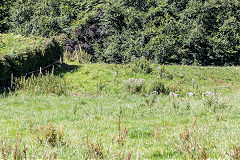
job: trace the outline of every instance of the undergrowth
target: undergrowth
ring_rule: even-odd
[[[24,76],[16,80],[15,85],[15,89],[17,90],[21,90],[30,94],[55,94],[60,96],[61,95],[67,95],[68,93],[69,88],[65,79],[59,76],[54,75],[53,71],[52,73],[48,73],[44,75],[41,72],[38,76],[32,75],[32,76],[27,78]]]

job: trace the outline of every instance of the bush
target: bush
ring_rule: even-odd
[[[131,68],[133,72],[138,73],[138,72],[141,73],[148,74],[152,72],[152,69],[150,61],[149,61],[144,57],[139,58],[133,57],[132,56],[131,64]]]
[[[8,19],[10,15],[9,14],[9,8],[11,7],[9,7],[12,2],[11,0],[2,0],[0,4],[0,33],[2,33],[6,32],[9,28],[9,23]]]
[[[157,92],[159,95],[160,93],[168,95],[170,93],[170,89],[166,87],[165,86],[162,82],[158,80],[154,80],[150,85],[148,88],[148,94],[149,94],[153,92]]]
[[[64,53],[64,59],[68,59],[67,60],[72,62],[77,61],[82,64],[86,63],[90,63],[92,58],[92,56],[84,51],[82,50],[76,50],[72,52],[67,51],[65,52]]]
[[[9,78],[12,72],[15,77],[25,74],[32,71],[39,70],[40,67],[44,67],[57,61],[63,56],[62,46],[60,42],[59,38],[53,38],[49,39],[45,38],[32,36],[30,37],[24,37],[20,35],[8,34],[0,34],[0,41],[2,45],[0,49],[0,79],[5,78]]]
[[[139,79],[131,78],[129,79],[124,81],[125,84],[127,88],[131,95],[132,94],[139,93],[143,93],[145,90],[145,80],[143,79]]]

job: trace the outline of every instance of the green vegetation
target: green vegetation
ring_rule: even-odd
[[[0,34],[0,78],[9,78],[12,72],[15,76],[19,76],[25,74],[31,71],[37,70],[41,67],[45,67],[45,66],[55,62],[60,59],[63,55],[62,45],[61,42],[61,38],[54,38],[50,39],[39,37],[34,36],[28,37],[24,37],[20,35],[8,34]]]
[[[0,33],[6,32],[9,28],[9,9],[12,2],[13,1],[6,0],[2,0],[0,4]]]
[[[151,64],[152,72],[148,74],[140,72],[136,73],[132,71],[131,65],[101,64],[88,64],[72,65],[61,69],[55,76],[51,74],[44,76],[33,77],[27,81],[19,80],[20,87],[16,91],[1,95],[0,104],[0,137],[1,147],[0,158],[13,159],[114,159],[195,159],[218,158],[239,159],[239,101],[239,67],[226,67],[222,68],[212,67],[168,66]],[[129,92],[126,81],[130,79],[142,80],[146,89],[139,92]],[[148,88],[163,88],[162,84],[170,90],[170,94],[158,94],[154,91],[148,94]],[[62,82],[63,93],[56,90]]]
[[[25,37],[20,35],[8,34],[0,34],[0,45],[1,43],[0,54],[2,60],[6,55],[23,54],[27,53],[26,52],[26,51],[35,52],[33,51],[37,49],[39,50],[46,47],[45,46],[46,44],[49,39],[41,37]]]
[[[83,50],[92,55],[92,62],[101,61],[111,63],[125,63],[131,61],[132,56],[140,57],[143,56],[157,63],[166,64],[193,64],[205,66],[208,65],[224,66],[229,65],[239,65],[240,59],[240,30],[240,16],[239,12],[240,8],[240,4],[239,0],[233,0],[229,1],[223,0],[147,0],[78,0],[64,0],[60,1],[52,0],[11,0],[3,3],[3,11],[8,14],[2,16],[9,27],[9,32],[14,32],[18,34],[44,36],[49,37],[64,33],[68,36],[67,44],[64,49],[72,52],[76,49]]]
[[[239,103],[240,93],[240,61],[240,0],[80,0],[2,0],[0,4],[0,89],[4,88],[0,93],[0,159],[107,159],[217,159],[240,159],[240,137],[239,133],[240,113]],[[51,66],[52,72],[34,72],[35,75],[26,74],[47,66]],[[52,64],[61,60],[69,64],[62,63],[58,68]],[[11,81],[11,89],[7,88]]]

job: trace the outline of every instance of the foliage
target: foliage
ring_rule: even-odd
[[[0,53],[0,78],[9,78],[12,72],[15,76],[19,76],[25,74],[31,71],[39,70],[40,67],[44,67],[55,62],[59,60],[63,53],[62,49],[62,45],[60,41],[61,37],[53,38],[49,39],[45,38],[32,36],[30,37],[25,37],[20,35],[8,34],[0,34],[0,46],[1,44]]]
[[[156,92],[158,93],[156,94],[164,94],[168,95],[170,93],[170,89],[166,87],[165,86],[160,80],[154,80],[150,85],[148,88],[148,94],[149,94],[155,91]]]
[[[77,28],[75,31],[75,37],[77,40],[66,39],[66,45],[64,46],[64,50],[68,52],[72,53],[77,51],[81,53],[81,52],[85,52],[90,55],[91,55],[91,59],[92,61],[95,60],[95,62],[97,57],[94,53],[93,46],[97,44],[101,44],[104,37],[104,34],[99,27],[93,24],[93,25],[90,26],[86,28]]]
[[[9,12],[10,4],[14,1],[12,0],[2,0],[0,4],[0,33],[2,33],[6,32],[9,28],[9,22],[8,24],[9,19],[8,19],[10,15],[9,16]]]
[[[125,85],[126,85],[128,90],[130,93],[130,94],[141,93],[141,92],[144,93],[145,85],[145,80],[143,79],[139,79],[131,78],[129,79],[124,81]]]
[[[47,73],[46,75],[42,75],[41,73],[37,76],[32,75],[30,78],[22,77],[16,80],[15,85],[15,89],[18,90],[22,90],[30,94],[55,94],[60,96],[61,95],[67,95],[68,93],[67,81],[58,76],[55,76],[52,71],[52,73]]]
[[[132,57],[131,64],[131,68],[133,72],[138,73],[138,72],[141,73],[148,74],[152,72],[151,64],[150,61],[148,61],[145,57],[137,58],[136,57]]]
[[[0,18],[1,24],[10,29],[10,31],[26,35],[39,35],[47,37],[64,33],[68,35],[67,43],[65,50],[72,52],[76,49],[78,50],[82,49],[92,56],[91,62],[101,61],[109,63],[123,63],[130,62],[133,55],[137,57],[143,56],[157,63],[164,64],[173,64],[218,65],[222,66],[227,65],[238,65],[240,62],[240,37],[239,33],[240,23],[240,2],[236,0],[229,1],[221,0],[201,1],[203,0],[161,0],[157,1],[153,0],[140,1],[126,0],[103,0],[99,1],[95,0],[79,0],[81,1],[69,0],[58,1],[52,0],[27,0],[23,1],[18,0],[14,1],[4,1],[0,10],[3,14]]]

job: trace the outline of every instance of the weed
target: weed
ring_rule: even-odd
[[[101,137],[99,141],[95,143],[91,142],[90,138],[89,140],[89,134],[87,130],[87,147],[88,157],[91,159],[103,159],[104,157],[104,153],[102,144]]]
[[[131,160],[132,154],[132,152],[128,151],[127,156],[125,159],[126,160]]]
[[[47,124],[49,125],[41,125],[40,127],[36,127],[35,131],[34,132],[35,137],[38,142],[43,145],[48,145],[52,147],[65,145],[67,143],[64,140],[64,126],[62,125],[57,129],[54,127],[52,123]]]
[[[202,94],[202,100],[206,109],[215,112],[219,110],[224,110],[222,109],[228,108],[229,99],[224,97],[223,95],[218,93],[207,91],[207,92]]]
[[[147,108],[152,109],[152,108],[156,102],[157,97],[158,93],[157,91],[155,91],[151,92],[151,94],[147,97],[149,98],[145,99],[145,101]]]
[[[55,152],[48,154],[47,155],[47,150],[44,154],[42,159],[45,160],[53,160],[57,159],[57,154]]]
[[[64,53],[64,60],[68,60],[68,61],[72,62],[76,61],[76,53],[75,56],[72,52],[66,51]]]
[[[80,64],[81,62],[81,64],[90,63],[91,62],[92,56],[86,52],[81,50],[82,51],[77,51],[75,50],[77,57],[77,58]]]
[[[125,84],[127,88],[130,93],[131,94],[140,93],[144,93],[145,89],[145,80],[143,79],[139,79],[131,78],[129,79],[124,81]]]
[[[208,157],[208,149],[203,145],[201,146],[198,141],[197,136],[196,138],[193,134],[193,129],[196,125],[197,120],[195,120],[192,126],[189,130],[185,130],[179,135],[179,139],[180,139],[177,143],[178,150],[187,155],[188,155],[189,158],[194,159],[207,159]]]
[[[48,73],[44,76],[45,75],[40,74],[37,76],[32,75],[32,76],[28,78],[24,77],[19,78],[15,83],[16,87],[16,90],[22,90],[25,92],[40,94],[51,94],[62,95],[66,95],[68,92],[69,88],[68,88],[66,80],[60,77],[61,76],[56,76],[52,73]]]
[[[150,85],[148,88],[148,94],[150,94],[150,93],[155,91],[155,93],[156,91],[159,95],[160,93],[168,95],[170,93],[170,89],[165,86],[162,82],[158,80],[154,80]]]
[[[89,63],[91,62],[92,56],[84,51],[83,50],[79,50],[75,49],[73,52],[65,51],[64,54],[64,59],[66,59],[71,62],[77,61],[82,64]]]
[[[229,154],[233,160],[239,160],[240,158],[240,146],[234,146],[231,152],[227,154]]]
[[[141,73],[148,74],[152,72],[151,62],[146,59],[145,57],[138,58],[134,57],[132,57],[131,62],[131,67],[130,65],[132,72],[139,73]]]
[[[121,118],[119,115],[118,120],[118,139],[117,140],[118,144],[121,144],[123,146],[127,136],[128,130],[128,129],[126,126],[122,132],[121,129]]]
[[[172,79],[174,78],[172,74],[171,73],[167,71],[165,67],[157,67],[156,72],[155,70],[155,74],[157,74],[158,78],[165,79],[173,80]]]
[[[99,94],[107,85],[107,83],[102,81],[100,78],[96,86],[97,88],[97,94]]]
[[[153,135],[154,139],[158,140],[159,139],[162,132],[161,127],[155,128],[154,126],[153,131]]]
[[[11,159],[13,158],[14,160],[23,159],[27,159],[27,151],[26,146],[23,142],[23,139],[21,134],[17,134],[15,141],[16,142],[11,141],[10,137],[7,137],[2,140],[1,141],[1,148],[0,146],[1,152],[1,156],[4,159]]]

